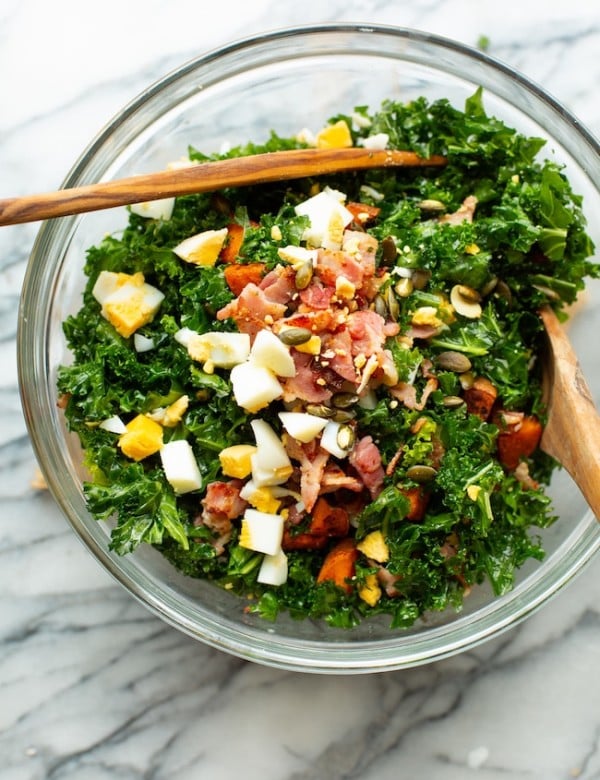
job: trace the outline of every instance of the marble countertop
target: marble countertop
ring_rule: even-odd
[[[228,779],[311,780],[414,778],[461,780],[467,777],[558,780],[600,778],[600,560],[596,560],[550,604],[515,629],[465,654],[417,669],[362,676],[320,676],[278,671],[240,660],[198,643],[162,623],[137,603],[104,572],[75,537],[48,494],[33,487],[36,466],[21,412],[17,383],[15,340],[20,286],[38,224],[0,229],[0,734],[0,780]],[[79,0],[1,0],[0,15],[0,197],[54,189],[89,140],[115,112],[160,75],[196,55],[236,39],[290,25],[338,21],[398,24],[438,33],[475,46],[481,35],[489,37],[489,52],[540,83],[581,118],[593,133],[600,134],[600,57],[600,7],[596,0],[531,0],[518,6],[471,0],[305,0],[301,5],[263,0],[222,0],[207,13],[207,4],[188,0],[107,0],[93,9]]]

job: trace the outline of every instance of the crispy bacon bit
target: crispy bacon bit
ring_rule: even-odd
[[[329,364],[329,368],[348,381],[357,384],[360,378],[352,357],[352,344],[350,335],[347,329],[343,328],[338,332],[331,335],[327,334],[323,336],[322,343],[322,351],[327,354],[332,353],[332,357],[328,357]]]
[[[360,262],[349,254],[343,251],[334,251],[321,249],[318,254],[316,268],[316,273],[323,284],[329,287],[335,288],[338,277],[342,276],[354,285],[355,288],[360,288],[363,281],[364,272]]]
[[[435,377],[431,377],[427,381],[422,393],[420,400],[417,400],[417,391],[415,386],[405,382],[401,382],[389,389],[391,395],[410,409],[421,411],[425,408],[428,398],[438,387],[438,381]]]
[[[364,489],[364,485],[362,481],[356,477],[345,473],[342,468],[335,463],[329,462],[325,469],[321,483],[321,494],[336,492],[342,489],[348,490],[352,492],[360,493]]]
[[[248,503],[240,497],[240,491],[243,485],[241,480],[234,479],[227,482],[219,481],[208,484],[205,496],[201,502],[203,509],[201,514],[195,518],[195,524],[205,526],[219,536],[214,543],[218,555],[224,551],[224,546],[230,539],[232,528],[232,521],[242,515]]]
[[[365,486],[369,491],[373,499],[377,498],[382,489],[385,473],[382,464],[381,455],[371,436],[364,436],[354,446],[349,455],[349,461],[358,474]]]
[[[291,402],[299,399],[309,403],[321,403],[331,398],[332,392],[327,385],[327,381],[323,384],[318,381],[323,379],[323,371],[315,362],[310,354],[302,353],[293,350],[292,355],[296,371],[295,376],[286,378],[282,382],[284,401]]]
[[[396,597],[401,595],[400,590],[396,587],[397,583],[401,580],[401,576],[392,574],[384,567],[380,566],[377,570],[377,577],[378,581],[386,593],[390,597]]]
[[[310,310],[324,310],[328,309],[335,294],[335,282],[333,286],[326,286],[317,281],[313,281],[308,287],[299,293],[300,301]]]
[[[216,318],[221,321],[231,317],[235,321],[239,331],[250,335],[254,335],[266,326],[265,319],[268,315],[273,320],[281,318],[285,312],[285,305],[270,301],[265,294],[256,284],[251,282],[245,286],[239,296],[217,312]]]
[[[474,214],[478,201],[476,197],[472,195],[466,197],[462,204],[456,212],[444,215],[439,218],[439,222],[441,223],[453,225],[459,225],[465,221],[471,223],[473,220]]]
[[[296,291],[294,282],[295,272],[291,266],[283,266],[279,265],[267,274],[262,280],[259,286],[263,291],[268,301],[279,304],[288,305]]]
[[[385,320],[380,315],[373,311],[367,310],[359,310],[348,315],[348,329],[351,340],[352,356],[364,355],[367,358],[376,353],[382,350],[384,344],[386,339]]]
[[[283,439],[285,448],[289,457],[300,464],[300,489],[301,497],[307,512],[311,512],[318,498],[325,469],[330,456],[328,452],[322,449],[315,440],[306,444],[302,444],[290,436],[284,435]]]

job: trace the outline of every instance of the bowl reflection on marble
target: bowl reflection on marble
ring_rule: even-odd
[[[513,626],[559,591],[590,558],[600,544],[600,530],[580,494],[565,472],[558,472],[550,490],[561,519],[542,534],[547,556],[542,563],[531,562],[519,572],[514,591],[496,599],[486,587],[474,589],[461,612],[440,614],[418,622],[409,630],[391,631],[386,620],[371,620],[350,631],[281,616],[274,624],[243,611],[241,600],[210,584],[181,576],[151,547],[122,558],[108,551],[110,528],[89,516],[82,492],[83,466],[77,442],[67,432],[57,404],[55,385],[58,366],[68,360],[61,322],[80,307],[85,251],[106,233],[123,228],[127,217],[122,208],[46,222],[39,232],[24,281],[18,338],[18,356],[23,405],[33,445],[49,487],[76,533],[95,557],[131,594],[161,618],[189,635],[239,657],[282,668],[316,672],[370,672],[404,668],[436,660],[464,650]],[[575,191],[583,195],[587,217],[600,209],[600,196],[593,182],[600,181],[599,146],[582,125],[540,88],[484,54],[448,40],[407,29],[350,25],[332,25],[275,32],[233,44],[189,62],[145,91],[106,126],[77,161],[62,186],[69,187],[161,169],[168,162],[185,154],[190,143],[207,153],[219,151],[224,140],[235,145],[267,138],[272,127],[281,135],[293,135],[305,126],[316,128],[337,112],[361,105],[376,107],[387,97],[405,101],[421,95],[434,99],[445,97],[460,108],[480,84],[484,89],[486,109],[526,134],[548,138],[546,153],[565,165]],[[586,335],[597,311],[598,288],[592,287],[570,331],[594,393],[600,388],[594,357],[597,347]],[[590,220],[591,237],[600,245],[599,220]]]

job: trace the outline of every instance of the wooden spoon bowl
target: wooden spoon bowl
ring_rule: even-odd
[[[554,311],[549,307],[544,307],[540,313],[548,339],[548,351],[544,364],[544,386],[548,407],[548,418],[541,441],[541,449],[559,462],[575,481],[596,517],[600,519],[600,418],[574,350]]]

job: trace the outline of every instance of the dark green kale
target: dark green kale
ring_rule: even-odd
[[[348,113],[330,118],[348,122],[355,145],[371,134],[386,133],[391,147],[447,156],[448,164],[441,169],[381,170],[235,189],[178,198],[170,220],[145,219],[132,213],[121,236],[108,236],[87,252],[85,270],[88,280],[80,311],[65,320],[64,333],[74,360],[60,368],[57,385],[69,428],[80,437],[90,478],[83,487],[91,513],[112,525],[111,549],[125,555],[143,543],[154,545],[175,567],[188,576],[206,578],[250,601],[250,608],[269,621],[286,611],[293,618],[322,620],[348,629],[367,616],[387,614],[392,628],[406,628],[426,612],[459,608],[469,587],[488,581],[497,595],[512,588],[517,570],[528,560],[544,557],[539,531],[556,520],[544,488],[557,464],[538,450],[527,461],[528,488],[498,461],[497,443],[502,423],[494,417],[484,420],[460,403],[466,377],[435,367],[439,354],[451,350],[469,359],[471,377],[484,377],[496,387],[500,409],[545,417],[538,360],[543,329],[535,312],[548,301],[559,312],[574,300],[588,278],[599,276],[580,201],[560,166],[542,159],[544,140],[526,137],[485,112],[482,89],[476,91],[461,111],[446,100],[385,101],[373,114],[366,105],[354,109],[365,120],[355,127]],[[215,314],[234,297],[226,282],[223,263],[201,268],[181,261],[172,250],[178,242],[198,232],[237,223],[245,229],[237,263],[263,263],[267,271],[280,264],[279,247],[301,245],[308,218],[295,215],[295,205],[326,185],[345,193],[348,199],[376,206],[380,213],[366,228],[378,241],[377,264],[385,277],[380,291],[383,305],[393,304],[401,335],[386,341],[401,386],[414,393],[414,403],[406,404],[378,386],[367,404],[357,406],[353,424],[359,433],[374,438],[386,473],[380,493],[353,516],[353,532],[359,541],[380,529],[390,550],[385,566],[361,556],[350,593],[330,582],[316,583],[327,549],[288,551],[288,578],[277,588],[257,582],[262,555],[239,545],[239,524],[234,524],[225,552],[218,552],[210,529],[198,521],[207,484],[223,478],[219,454],[226,446],[253,441],[249,415],[234,402],[228,371],[210,371],[193,361],[173,336],[183,327],[199,332],[236,329],[232,320],[217,320]],[[165,440],[186,439],[192,446],[202,474],[201,490],[177,496],[164,478],[158,453],[133,463],[99,424],[115,415],[125,420],[168,406],[185,394],[190,399],[185,415],[173,427],[164,429]],[[102,270],[142,274],[165,295],[158,317],[139,330],[155,347],[140,353],[103,318],[91,289]],[[265,142],[242,145],[222,155],[206,155],[190,146],[190,160],[199,161],[299,148],[304,142],[272,133]],[[447,301],[453,285],[467,285],[481,301],[481,316],[471,319],[455,315]],[[435,313],[439,325],[433,336],[409,336],[416,309]],[[359,594],[384,569],[386,579],[379,598],[368,604]],[[427,500],[422,517],[413,520],[411,497],[416,491]],[[280,433],[277,409],[267,409],[261,415]],[[432,477],[426,484],[415,480],[415,466]],[[433,369],[436,381],[433,393],[427,383]],[[396,257],[382,256],[384,241]]]

